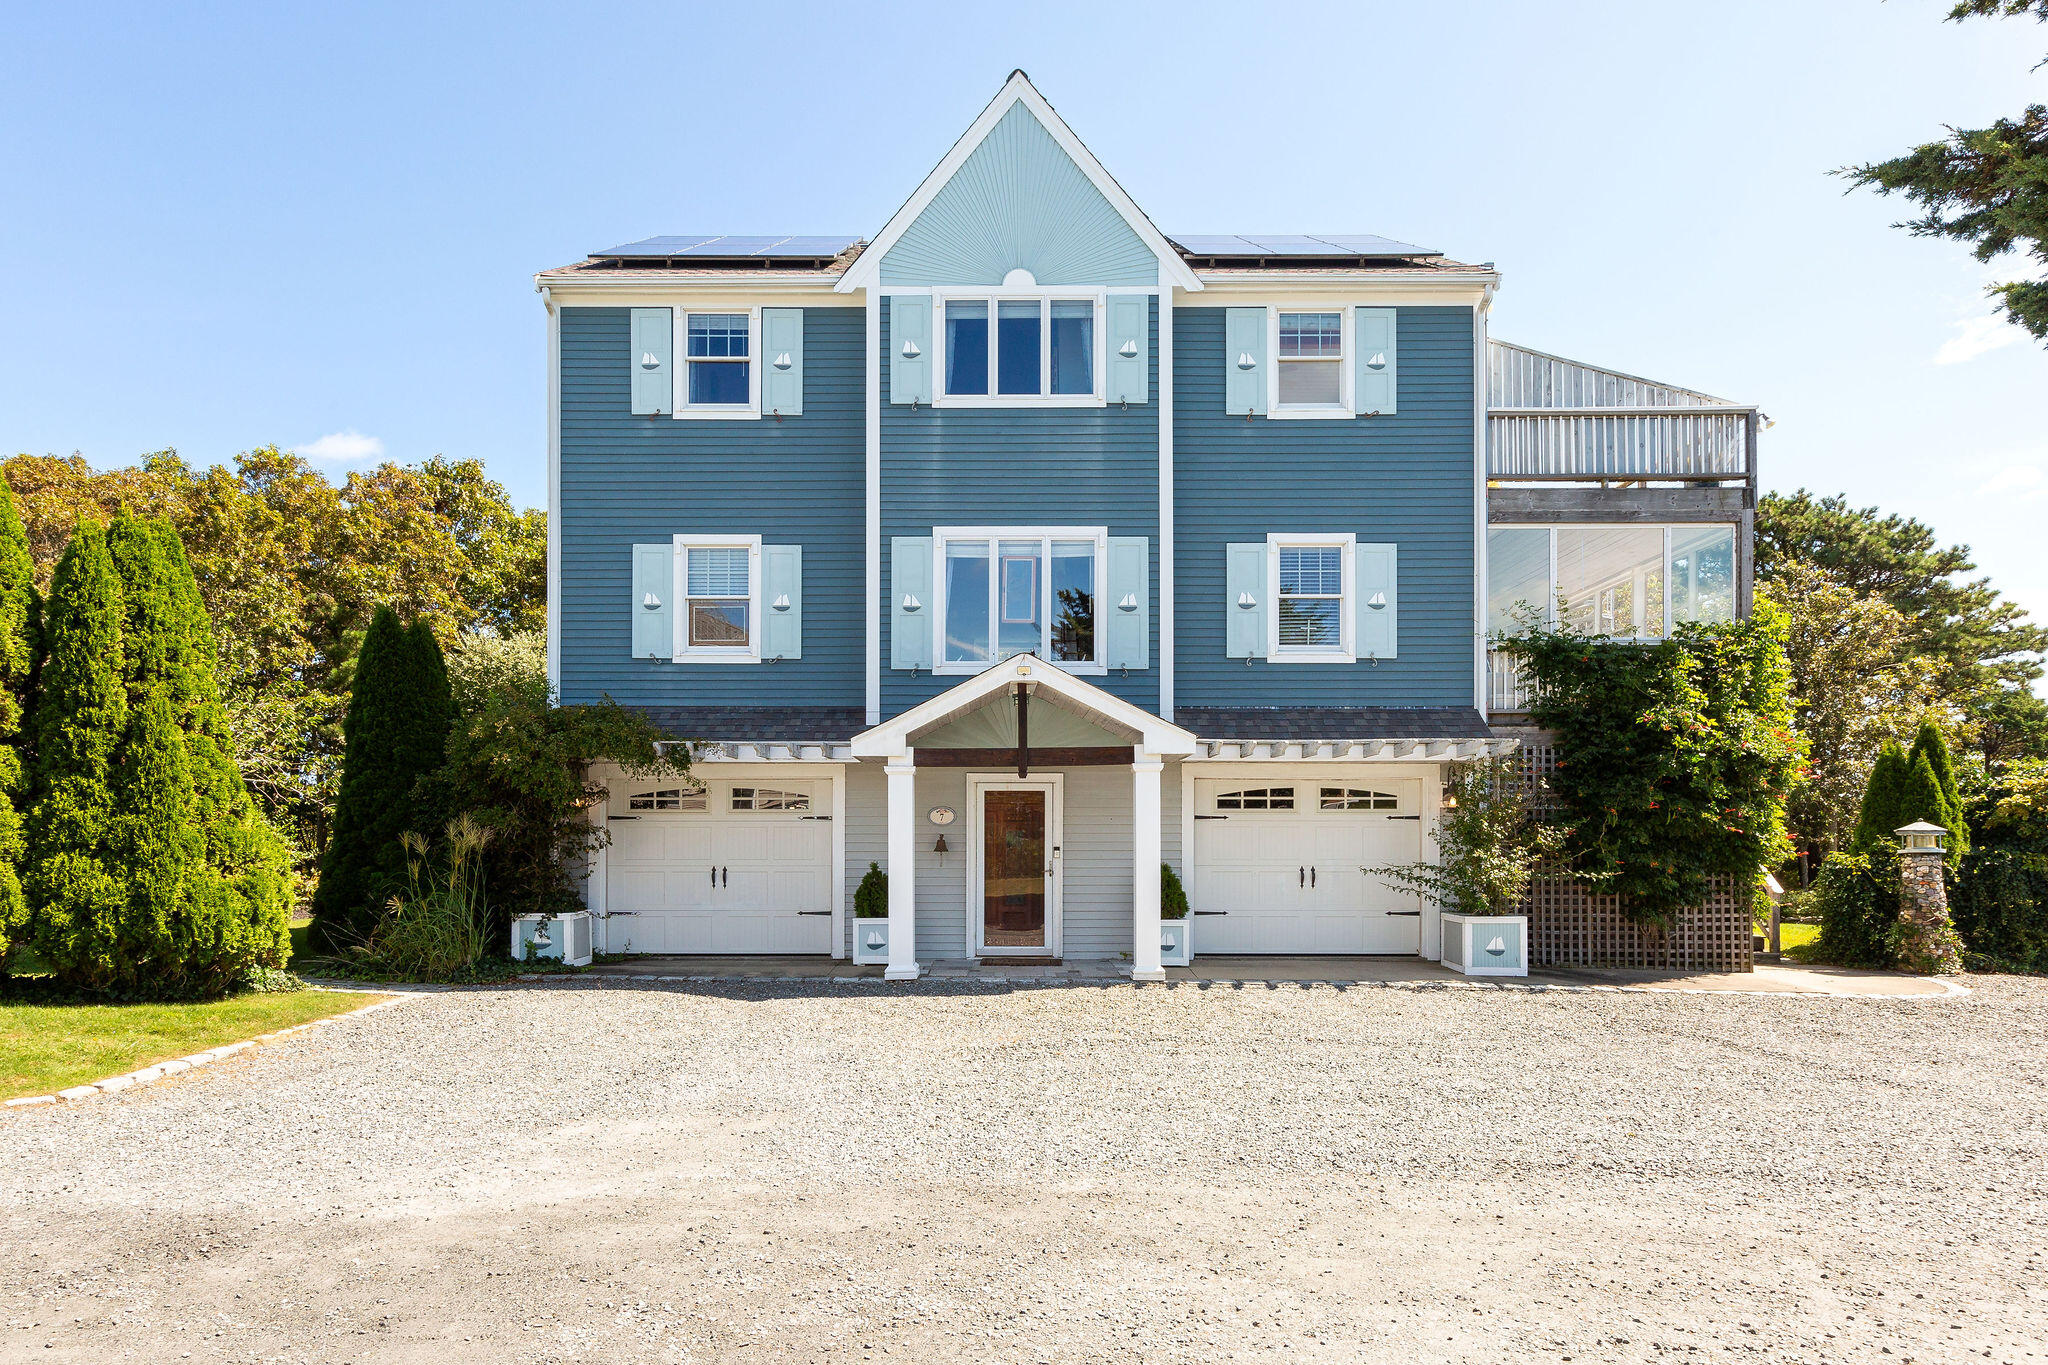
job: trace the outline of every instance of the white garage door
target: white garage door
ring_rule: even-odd
[[[1420,899],[1370,874],[1373,868],[1420,861],[1423,849],[1420,780],[1198,779],[1196,785],[1193,909],[1204,914],[1194,932],[1199,954],[1417,954],[1420,950]]]
[[[693,954],[829,954],[831,950],[832,855],[830,779],[710,781],[699,786],[625,781],[613,781],[608,816],[612,842],[606,853],[605,952]]]

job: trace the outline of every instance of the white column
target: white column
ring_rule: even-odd
[[[1133,859],[1134,893],[1133,912],[1134,948],[1132,978],[1137,981],[1162,981],[1166,978],[1161,961],[1161,912],[1162,812],[1161,789],[1163,761],[1154,755],[1138,754],[1133,762]]]
[[[915,952],[916,771],[913,751],[889,759],[886,766],[887,806],[889,960],[884,975],[887,980],[914,980],[920,975]]]

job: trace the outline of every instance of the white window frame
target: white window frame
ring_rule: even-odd
[[[933,406],[964,408],[1081,408],[1106,406],[1106,304],[1108,291],[1101,288],[1032,286],[952,288],[932,291],[932,339],[931,351]],[[1033,300],[1041,302],[1040,373],[1043,392],[1037,395],[997,394],[997,303]],[[953,302],[985,301],[990,309],[988,371],[990,393],[979,395],[951,395],[946,392],[946,305]],[[1051,394],[1051,303],[1068,301],[1093,303],[1094,329],[1092,348],[1092,388],[1089,394]]]
[[[1355,533],[1273,533],[1268,535],[1267,596],[1267,662],[1277,664],[1350,664],[1356,662],[1356,542]],[[1336,548],[1341,552],[1341,598],[1339,606],[1340,644],[1336,650],[1281,646],[1279,638],[1280,570],[1281,549]]]
[[[1355,388],[1356,348],[1355,305],[1304,302],[1267,305],[1268,344],[1268,418],[1286,420],[1346,419],[1356,417]],[[1280,366],[1292,363],[1330,363],[1283,361],[1280,355],[1279,318],[1282,312],[1309,313],[1338,313],[1340,321],[1341,354],[1337,359],[1340,401],[1336,404],[1282,404],[1279,395]]]
[[[933,530],[934,675],[972,676],[1005,661],[993,658],[985,661],[945,661],[947,594],[945,566],[949,541],[990,541],[992,562],[997,556],[996,542],[1038,540],[1045,558],[1038,589],[1041,624],[1040,644],[1033,652],[1044,661],[1074,675],[1107,675],[1108,669],[1102,661],[1104,650],[1108,529],[1104,527],[940,527]],[[1051,546],[1054,541],[1090,541],[1094,544],[1095,566],[1094,583],[1095,659],[1087,661],[1063,661],[1052,658]],[[999,567],[991,562],[989,613],[992,653],[998,631]]]
[[[680,663],[715,663],[760,664],[762,536],[758,535],[678,535],[673,536],[673,569],[672,600],[676,605],[672,624],[674,660]],[[688,550],[742,547],[748,550],[749,592],[749,640],[746,646],[696,646],[689,642]]]
[[[676,360],[673,381],[673,418],[680,420],[751,420],[760,418],[762,319],[762,305],[740,306],[707,304],[695,306],[679,304],[673,308],[673,332],[671,351]],[[746,404],[709,404],[691,405],[688,401],[690,359],[688,355],[688,319],[692,315],[745,315],[748,319],[749,354],[747,358],[749,379],[749,395]],[[715,360],[707,363],[733,363]]]
[[[1740,525],[1726,520],[1644,525],[1611,522],[1517,523],[1493,523],[1486,528],[1489,533],[1496,530],[1543,530],[1548,532],[1548,578],[1543,620],[1546,628],[1554,631],[1560,626],[1558,564],[1559,532],[1569,530],[1611,531],[1625,529],[1658,531],[1661,537],[1660,566],[1665,579],[1662,594],[1662,635],[1647,635],[1635,633],[1610,635],[1605,638],[1641,643],[1658,643],[1670,637],[1676,624],[1672,612],[1673,591],[1670,579],[1674,531],[1706,527],[1727,528],[1735,535],[1738,548],[1740,543]],[[1493,628],[1489,619],[1487,632],[1491,635]],[[1491,589],[1489,584],[1486,592],[1490,600]]]

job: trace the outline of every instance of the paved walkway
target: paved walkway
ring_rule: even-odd
[[[1167,969],[1168,981],[1213,983],[1264,982],[1376,983],[1477,982],[1532,986],[1603,987],[1687,992],[1797,994],[1851,997],[1937,997],[1952,993],[1947,984],[1925,977],[1817,966],[1759,965],[1752,973],[1689,973],[1580,968],[1535,970],[1526,978],[1466,978],[1434,962],[1408,957],[1198,957],[1192,967]],[[647,956],[595,966],[591,974],[635,978],[704,978],[758,980],[814,980],[880,978],[884,968],[819,957],[723,956]],[[925,979],[939,981],[1021,982],[1039,984],[1110,984],[1128,981],[1128,963],[1114,960],[1078,960],[1046,965],[1009,964],[992,960],[938,960],[926,964]]]

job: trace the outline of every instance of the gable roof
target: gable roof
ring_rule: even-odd
[[[913,735],[977,709],[995,695],[1017,682],[1023,682],[1079,714],[1136,736],[1135,747],[1155,755],[1184,756],[1195,752],[1195,735],[1031,653],[1016,655],[968,678],[922,703],[852,737],[852,752],[858,757],[892,757],[914,749]]]
[[[844,274],[834,288],[841,293],[879,284],[882,259],[1016,104],[1023,103],[1086,178],[1153,253],[1159,262],[1160,283],[1196,292],[1204,286],[1173,243],[1163,235],[1051,107],[1022,70],[1015,70],[995,97]]]

